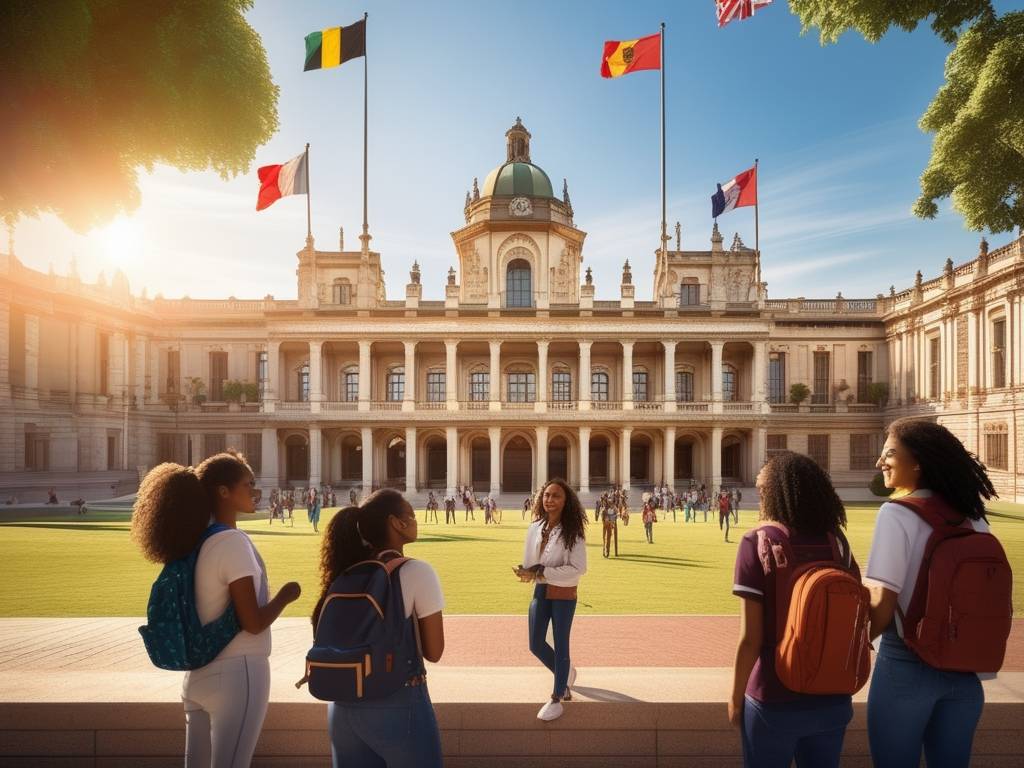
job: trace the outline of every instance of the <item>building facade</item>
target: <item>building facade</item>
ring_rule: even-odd
[[[518,119],[506,134],[506,160],[466,194],[463,225],[452,234],[459,269],[449,269],[443,301],[423,300],[420,269],[413,263],[403,300],[387,299],[381,261],[365,231],[357,250],[318,251],[311,238],[297,255],[297,300],[174,300],[133,296],[122,274],[96,284],[27,269],[12,254],[0,255],[0,489],[42,488],[63,479],[130,477],[164,460],[190,464],[230,446],[246,452],[263,487],[400,487],[412,494],[470,484],[477,491],[525,495],[545,477],[562,476],[586,495],[609,485],[749,485],[772,450],[805,451],[828,469],[837,487],[865,487],[872,478],[885,424],[907,414],[947,423],[987,465],[1002,498],[1024,502],[1024,305],[1024,239],[989,253],[984,240],[978,257],[904,291],[869,299],[768,299],[757,253],[735,236],[727,248],[716,224],[706,250],[682,250],[679,234],[654,256],[654,300],[638,302],[628,259],[615,300],[599,299],[583,254],[586,233],[577,228],[566,183],[557,196],[546,173],[531,161],[531,135]]]

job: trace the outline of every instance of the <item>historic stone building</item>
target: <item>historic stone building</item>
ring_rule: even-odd
[[[470,484],[479,491],[524,494],[548,476],[564,476],[585,494],[616,482],[634,487],[662,482],[750,485],[766,454],[784,448],[808,453],[828,469],[838,486],[864,488],[872,477],[884,425],[907,413],[947,422],[988,465],[1002,497],[1024,501],[1023,239],[989,253],[985,242],[976,258],[903,292],[867,299],[767,299],[757,253],[735,236],[727,247],[716,226],[706,250],[682,250],[679,236],[654,258],[654,301],[637,301],[628,259],[614,300],[597,298],[566,184],[557,196],[547,174],[531,161],[531,136],[519,120],[508,132],[506,159],[466,196],[463,225],[452,233],[459,268],[448,271],[444,301],[423,300],[419,267],[413,263],[403,299],[388,299],[380,260],[365,232],[358,250],[318,251],[311,239],[297,255],[297,300],[173,300],[132,296],[122,275],[109,285],[28,270],[12,255],[0,255],[0,492],[37,500],[48,486],[132,488],[140,471],[164,460],[192,464],[229,446],[247,453],[264,487],[328,483],[340,488],[394,486],[418,492]],[[806,400],[791,402],[794,384],[806,385]]]

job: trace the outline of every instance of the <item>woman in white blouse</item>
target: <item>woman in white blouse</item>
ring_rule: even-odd
[[[577,601],[577,589],[581,576],[588,570],[584,529],[587,524],[586,513],[572,489],[561,479],[548,480],[537,496],[533,511],[533,522],[528,529],[522,563],[514,570],[522,582],[535,582],[534,594],[529,610],[530,651],[554,674],[553,694],[538,713],[538,718],[548,722],[563,714],[562,701],[571,699],[571,688],[575,681],[575,672],[570,659],[570,634]],[[549,623],[553,628],[554,649],[548,644],[546,639]]]

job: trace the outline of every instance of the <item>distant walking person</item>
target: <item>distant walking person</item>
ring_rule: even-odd
[[[724,526],[725,535],[724,539],[728,544],[729,540],[729,533],[731,513],[730,506],[731,502],[730,497],[726,492],[720,491],[717,496],[717,501],[719,509],[720,531]]]
[[[321,514],[321,504],[318,492],[314,487],[309,492],[309,498],[307,510],[308,521],[313,525],[314,532],[318,533],[318,527]]]
[[[644,502],[642,512],[642,519],[648,544],[653,544],[653,525],[657,520],[657,514],[650,500]]]

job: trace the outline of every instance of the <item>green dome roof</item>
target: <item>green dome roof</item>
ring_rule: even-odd
[[[553,192],[550,180],[546,173],[539,167],[527,162],[508,162],[491,171],[485,179],[481,194],[485,196],[494,195],[500,195],[554,198]]]

